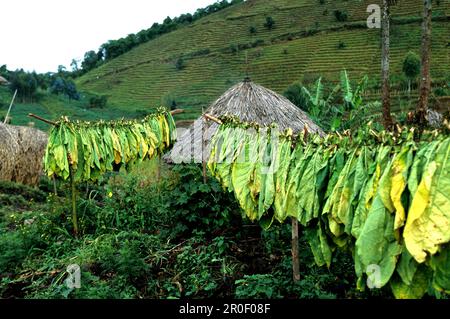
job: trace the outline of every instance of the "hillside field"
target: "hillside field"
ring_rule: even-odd
[[[188,111],[182,118],[193,118],[232,85],[242,80],[247,73],[256,82],[281,93],[293,82],[300,81],[308,85],[320,76],[330,81],[337,81],[341,70],[346,69],[354,81],[366,74],[370,75],[372,90],[367,94],[370,100],[379,98],[380,48],[380,29],[367,29],[366,20],[369,14],[365,8],[374,1],[348,1],[326,0],[323,5],[317,0],[249,0],[242,4],[236,5],[206,17],[194,23],[146,43],[79,78],[77,82],[82,89],[101,94],[107,94],[111,105],[123,110],[146,109],[160,105],[167,97]],[[391,35],[391,61],[394,111],[411,107],[411,103],[404,101],[407,97],[406,88],[400,86],[403,59],[409,50],[420,53],[421,17],[421,1],[405,0],[392,7],[393,24]],[[450,70],[448,39],[450,29],[449,2],[443,1],[433,6],[432,74],[434,88],[448,85]],[[334,13],[337,9],[348,14],[348,21],[338,22]],[[270,30],[263,25],[269,15],[275,21],[274,28]],[[175,67],[178,58],[184,59],[185,67],[180,70]],[[410,100],[416,100],[417,94],[415,89],[411,94]]]

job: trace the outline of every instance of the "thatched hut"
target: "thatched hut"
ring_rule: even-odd
[[[38,184],[40,176],[42,175],[43,159],[48,140],[47,134],[39,130],[29,127],[13,126],[0,123],[0,180],[12,181],[33,186]]]
[[[286,98],[268,89],[256,84],[249,79],[245,79],[243,82],[239,83],[228,90],[204,112],[215,117],[230,115],[239,117],[242,121],[259,123],[260,125],[267,126],[273,123],[277,123],[280,130],[291,128],[295,133],[307,129],[309,133],[324,135],[324,132],[310,119],[306,113],[293,104]],[[208,158],[210,153],[209,146],[209,141],[218,128],[218,124],[205,121],[202,116],[191,125],[187,131],[180,135],[172,150],[164,158],[165,161],[171,163],[188,163],[193,162],[200,163]]]
[[[0,76],[0,85],[6,85],[10,83],[4,78],[5,77]]]

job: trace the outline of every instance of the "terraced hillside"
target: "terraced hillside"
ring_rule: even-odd
[[[337,81],[340,69],[347,69],[354,80],[367,73],[375,84],[380,74],[380,29],[367,29],[366,22],[368,15],[365,10],[369,4],[381,1],[367,0],[362,1],[350,0],[247,0],[246,2],[229,8],[144,44],[79,78],[77,83],[82,89],[100,94],[107,94],[112,107],[126,110],[147,109],[161,104],[163,98],[169,97],[175,100],[178,106],[190,110],[185,116],[192,119],[205,107],[233,84],[243,79],[247,71],[253,80],[278,92],[283,92],[288,85],[295,81],[309,83],[320,75],[329,80]],[[394,78],[401,75],[402,61],[409,50],[420,52],[420,30],[422,2],[415,0],[402,0],[392,8],[393,26],[391,37],[391,60]],[[433,87],[448,85],[450,73],[449,37],[450,33],[450,1],[441,1],[434,4],[433,14],[432,67]],[[334,15],[336,10],[347,13],[348,20],[340,23]],[[273,29],[264,26],[267,17],[272,17],[275,22]],[[181,69],[175,66],[180,56],[184,61],[185,67]],[[372,99],[378,98],[378,93],[374,91],[369,93]]]

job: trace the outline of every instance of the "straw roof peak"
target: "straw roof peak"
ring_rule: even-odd
[[[4,77],[0,76],[0,85],[5,85],[9,84],[8,79],[7,81]]]
[[[215,117],[230,115],[237,116],[241,121],[248,122],[255,122],[263,126],[268,126],[274,123],[278,124],[279,129],[283,131],[290,128],[296,133],[302,131],[306,126],[310,133],[324,135],[324,132],[310,119],[306,113],[296,106],[283,96],[275,92],[257,84],[247,76],[243,81],[235,85],[228,90],[211,105],[205,112]],[[209,141],[219,126],[215,123],[207,123],[207,128],[202,128],[205,122],[202,117],[195,121],[188,131],[181,135],[171,151],[165,158],[168,162],[202,162],[202,149],[204,150],[203,158],[207,158],[209,154]],[[204,135],[204,143],[201,136]],[[205,134],[201,133],[205,130]]]

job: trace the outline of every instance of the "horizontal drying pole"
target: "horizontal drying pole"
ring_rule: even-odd
[[[204,115],[203,113],[203,117],[205,117],[205,118],[214,122],[218,124],[223,124],[223,122],[219,119],[211,115],[205,113]]]

